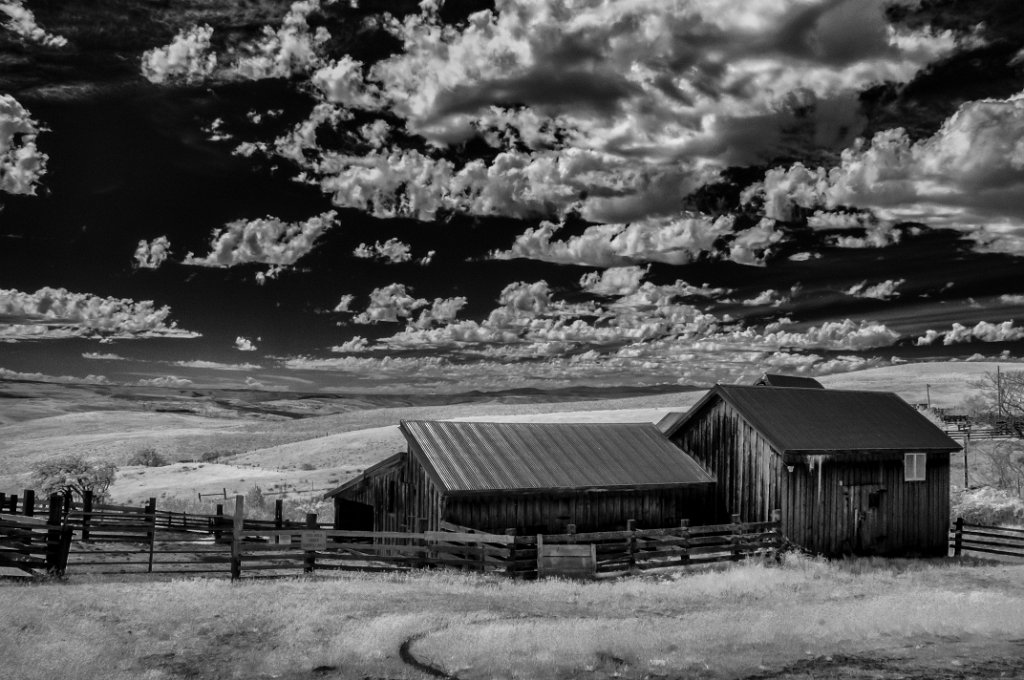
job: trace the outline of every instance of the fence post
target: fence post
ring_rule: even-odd
[[[242,534],[244,523],[244,496],[240,495],[236,495],[233,522],[231,559],[231,579],[236,580],[240,578],[241,572],[241,548]]]
[[[536,564],[538,579],[544,577],[544,572],[541,567],[543,563],[542,556],[544,544],[543,538],[543,534],[536,534]]]
[[[24,489],[23,514],[26,516],[31,517],[35,515],[35,491],[30,489]]]
[[[732,535],[731,539],[733,544],[732,556],[732,560],[736,561],[740,560],[742,556],[742,552],[739,547],[739,543],[742,529],[740,523],[740,514],[732,514],[731,517],[732,531]]]
[[[90,488],[89,490],[84,491],[83,495],[81,540],[86,541],[90,539],[90,531],[91,515],[93,508],[93,492]]]
[[[631,533],[627,540],[628,564],[629,571],[634,571],[636,567],[636,561],[635,556],[636,550],[635,519],[627,519],[627,531]]]
[[[144,513],[148,516],[146,521],[150,528],[147,534],[147,539],[149,543],[149,550],[147,572],[151,573],[153,570],[153,562],[155,541],[156,529],[156,498],[151,497],[145,507]]]
[[[303,571],[306,573],[313,573],[315,568],[315,561],[316,551],[305,551],[304,567]],[[307,513],[306,518],[306,527],[309,529],[318,529],[317,518],[317,513]]]
[[[508,553],[506,567],[505,571],[508,576],[515,578],[516,574],[515,573],[516,545],[515,537],[518,531],[514,528],[508,528],[504,531],[506,536],[513,537],[513,541],[508,544]]]
[[[774,525],[772,530],[775,534],[772,548],[774,551],[774,558],[776,562],[781,562],[781,553],[783,545],[783,537],[781,527],[781,509],[777,509],[772,510],[771,519]]]
[[[283,499],[275,499],[275,516],[274,523],[275,530],[281,530],[283,527]],[[275,533],[274,542],[277,545],[280,541],[280,536]]]
[[[690,561],[689,550],[689,533],[690,519],[680,519],[680,537],[682,541],[680,546],[681,552],[680,563],[685,565]]]
[[[417,552],[417,558],[416,567],[421,568],[427,565],[427,552],[426,548],[427,544],[425,537],[420,537],[416,544],[421,547]],[[428,523],[426,518],[418,517],[415,520],[415,533],[422,535],[426,532]]]
[[[10,514],[15,515],[17,514],[18,498],[17,494],[11,494],[9,501],[9,510]]]
[[[954,557],[960,557],[962,552],[962,542],[963,526],[964,524],[962,515],[956,519],[955,525],[954,544]]]
[[[49,527],[47,534],[47,541],[45,553],[45,565],[48,573],[57,574],[62,571],[61,566],[62,531],[60,527],[61,521],[61,510],[62,506],[59,494],[50,494],[50,504],[47,523]]]
[[[566,533],[573,537],[569,540],[573,543],[577,542],[576,541],[575,537],[576,531],[576,523],[568,523],[567,526]]]
[[[215,529],[213,533],[215,542],[216,543],[220,541],[223,533],[221,529],[224,519],[223,504],[217,504],[214,521],[214,525]]]

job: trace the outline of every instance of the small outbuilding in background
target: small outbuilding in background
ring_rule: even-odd
[[[747,522],[769,520],[773,509],[780,508],[783,534],[796,544],[822,554],[946,555],[949,520],[950,453],[962,448],[904,400],[892,393],[824,389],[820,386],[778,387],[767,386],[716,385],[686,413],[659,422],[660,430],[717,478],[716,504]]]
[[[400,427],[408,442],[408,450],[391,457],[325,495],[336,503],[335,527],[342,529],[385,531],[439,530],[449,524],[497,534],[513,528],[520,533],[564,533],[571,523],[580,532],[623,530],[630,518],[643,528],[677,527],[682,518],[698,524],[712,518],[714,479],[691,458],[674,445],[653,424],[517,423],[428,421],[402,421]]]

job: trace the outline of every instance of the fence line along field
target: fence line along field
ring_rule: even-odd
[[[334,571],[402,571],[419,568],[447,567],[470,571],[497,572],[513,578],[536,578],[539,572],[562,573],[555,546],[589,545],[594,557],[582,567],[588,576],[739,560],[752,555],[776,556],[782,545],[778,522],[741,523],[736,515],[731,524],[692,526],[685,519],[676,527],[641,529],[631,521],[625,531],[576,533],[572,524],[568,533],[544,535],[489,534],[445,523],[441,531],[394,532],[338,530],[319,522],[313,513],[303,523],[283,519],[279,500],[273,521],[246,518],[244,496],[236,496],[233,514],[225,514],[221,505],[213,515],[158,511],[155,498],[142,507],[93,503],[89,492],[82,503],[72,502],[68,496],[51,495],[46,503],[38,502],[35,492],[27,489],[22,496],[4,493],[0,498],[0,537],[23,552],[0,554],[6,566],[22,569],[26,574],[49,572],[75,574],[216,574],[238,578],[270,572],[276,575]],[[29,520],[35,529],[62,538],[50,552],[29,553],[22,543]],[[34,515],[46,513],[48,520],[36,520]]]

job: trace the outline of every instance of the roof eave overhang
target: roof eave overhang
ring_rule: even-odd
[[[502,496],[557,494],[586,492],[599,493],[608,493],[638,491],[661,490],[709,485],[715,483],[713,479],[699,481],[668,483],[621,485],[605,485],[566,487],[552,487],[501,489],[468,489],[449,491],[445,491],[446,495],[453,497]]]
[[[340,497],[344,497],[346,493],[356,488],[367,479],[383,469],[388,468],[398,463],[404,453],[400,452],[390,456],[368,468],[358,475],[332,490],[324,494],[323,499],[329,499]]]
[[[912,447],[860,449],[839,449],[825,450],[821,449],[803,450],[789,449],[782,451],[783,462],[787,464],[804,462],[813,457],[823,457],[827,458],[834,457],[838,460],[849,460],[871,458],[882,459],[901,456],[906,453],[922,453],[949,454],[961,450],[960,446],[953,447]]]

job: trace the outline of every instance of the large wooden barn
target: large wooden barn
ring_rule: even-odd
[[[830,556],[850,553],[901,555],[946,554],[949,513],[950,453],[962,448],[905,401],[892,393],[822,389],[818,387],[786,387],[717,385],[686,413],[658,423],[662,431],[717,478],[716,503],[747,521],[768,521],[774,508],[781,509],[783,533],[796,544]]]
[[[400,427],[409,449],[383,461],[325,495],[335,502],[335,526],[340,529],[387,531],[438,530],[445,523],[498,534],[514,528],[518,533],[564,533],[571,523],[580,531],[623,530],[630,518],[641,528],[677,527],[682,518],[698,524],[708,518],[715,488],[712,477],[650,424],[569,424],[402,421]]]

